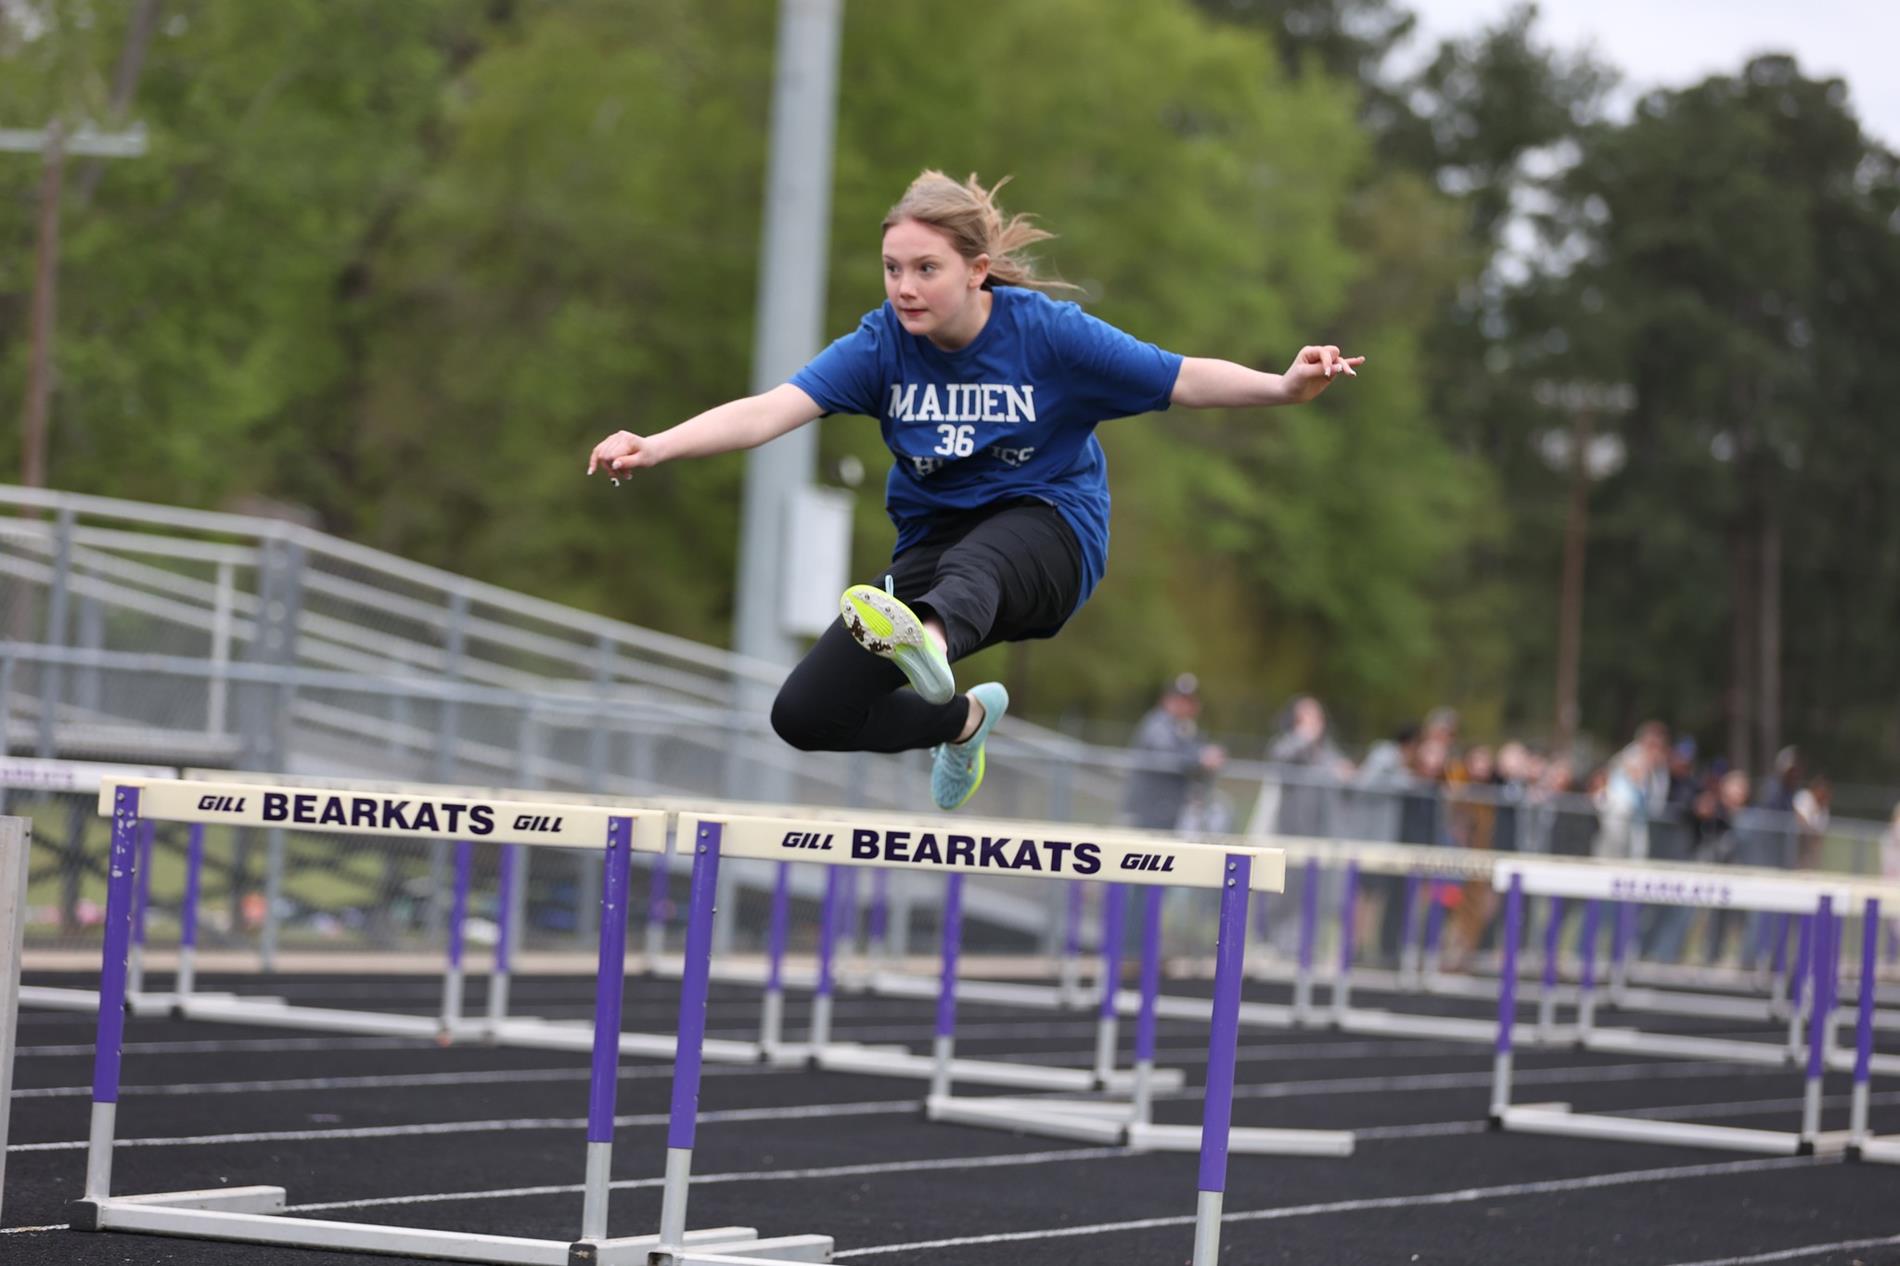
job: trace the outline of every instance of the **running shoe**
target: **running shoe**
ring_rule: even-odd
[[[985,744],[991,731],[1007,710],[1009,700],[1006,688],[999,682],[985,682],[972,687],[969,693],[971,698],[982,705],[985,715],[970,738],[964,742],[940,744],[933,749],[932,794],[938,808],[947,811],[958,809],[969,800],[981,784],[986,770]]]
[[[933,704],[947,704],[955,694],[954,678],[947,658],[912,610],[893,595],[891,578],[887,576],[885,590],[871,585],[855,585],[845,591],[839,603],[846,628],[863,649],[892,661],[903,673],[920,697]]]

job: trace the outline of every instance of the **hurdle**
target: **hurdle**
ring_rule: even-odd
[[[1869,1123],[1871,1076],[1877,1063],[1884,1064],[1883,1071],[1900,1072],[1900,1059],[1877,1056],[1873,1051],[1883,900],[1890,909],[1900,893],[1889,887],[1868,891],[1863,899],[1857,1006],[1856,1041],[1851,1063],[1852,1091],[1846,1153],[1850,1160],[1886,1164],[1900,1164],[1900,1138],[1873,1135]]]
[[[1224,1193],[1248,898],[1251,890],[1276,891],[1283,883],[1283,858],[1277,851],[1197,847],[1144,837],[1136,845],[1082,828],[1068,828],[1061,840],[1026,838],[1014,825],[988,831],[1016,842],[1000,868],[971,842],[963,848],[942,847],[921,860],[922,838],[869,814],[852,820],[682,814],[678,826],[680,840],[690,839],[695,852],[659,1238],[662,1243],[645,1258],[626,1252],[620,1240],[596,1244],[601,1262],[646,1261],[652,1266],[769,1266],[773,1263],[830,1259],[830,1236],[791,1236],[763,1241],[738,1253],[690,1244],[686,1230],[700,1077],[697,1049],[704,1030],[711,951],[712,903],[722,857],[780,860],[788,847],[798,848],[800,859],[829,865],[1023,876],[1015,868],[1034,862],[1036,874],[1046,877],[1216,888],[1221,894],[1213,1023],[1210,1028],[1208,1086],[1199,1143],[1200,1161],[1193,1266],[1217,1266]],[[983,824],[959,823],[970,837],[985,834]]]
[[[501,844],[497,870],[498,933],[489,977],[485,1013],[478,1017],[463,1014],[466,974],[465,927],[472,888],[472,840],[454,840],[452,883],[440,1002],[434,1014],[407,1014],[289,1004],[285,999],[247,995],[207,995],[182,989],[171,1010],[183,1019],[448,1042],[465,1040],[523,1049],[588,1050],[593,1040],[589,1022],[514,1015],[508,1012],[513,958],[519,939],[522,858],[517,847]],[[668,809],[645,801],[522,789],[442,784],[408,784],[377,780],[289,776],[187,769],[183,779],[209,787],[220,779],[242,788],[271,787],[283,794],[317,797],[324,793],[378,795],[415,794],[539,805],[563,809],[635,807],[658,813],[669,823]],[[675,1039],[667,1034],[620,1032],[619,1054],[631,1057],[671,1058]],[[708,1039],[704,1057],[719,1063],[755,1064],[763,1055],[757,1043],[727,1039]],[[655,874],[647,905],[649,923],[659,916],[668,850],[654,850]],[[197,825],[195,860],[202,857],[202,823]]]
[[[6,1161],[20,988],[19,973],[25,925],[32,823],[23,818],[0,816],[0,1198],[4,1198]]]
[[[619,1255],[608,1260],[595,1255],[606,1234],[619,1049],[615,1038],[620,1022],[631,854],[664,850],[666,814],[650,811],[491,799],[374,793],[332,794],[302,806],[297,787],[274,792],[259,784],[110,779],[100,790],[100,810],[112,818],[113,838],[84,1195],[74,1206],[73,1230],[125,1231],[206,1239],[535,1266],[563,1266],[571,1260],[633,1262],[660,1245],[657,1235],[618,1239]],[[286,1217],[284,1188],[255,1185],[125,1196],[112,1194],[112,1162],[125,1016],[123,1007],[141,825],[146,820],[280,826],[338,834],[406,837],[453,842],[467,833],[494,843],[601,852],[603,877],[581,1231],[572,1241]],[[716,1246],[742,1253],[760,1241],[751,1228],[725,1227],[674,1236],[671,1243]],[[697,1081],[697,1040],[691,1054]]]
[[[177,770],[167,767],[20,757],[0,757],[0,812],[4,811],[10,794],[19,792],[95,797],[104,780],[111,778],[175,778]],[[127,1004],[140,1014],[160,1016],[176,1006],[175,993],[149,993],[143,990],[145,918],[149,905],[149,885],[144,887],[135,932]],[[97,990],[21,985],[19,995],[21,1005],[37,1009],[92,1013],[98,1005]],[[69,826],[69,847],[76,848],[93,816],[91,804],[75,804]],[[180,952],[180,981],[189,981],[188,954]],[[52,838],[50,831],[39,832],[42,841]],[[195,937],[195,919],[188,926]]]
[[[1805,1155],[1834,1144],[1820,1133],[1821,1092],[1834,1010],[1834,955],[1839,924],[1833,911],[1846,909],[1846,890],[1828,884],[1694,870],[1607,864],[1584,865],[1500,858],[1493,883],[1506,894],[1506,929],[1498,992],[1498,1010],[1489,1123],[1494,1130],[1694,1146],[1777,1155]],[[1546,1106],[1512,1106],[1510,1101],[1513,1058],[1517,948],[1527,894],[1599,902],[1678,904],[1811,915],[1813,922],[1812,1001],[1802,1118],[1797,1131],[1776,1131],[1575,1112]],[[1780,1045],[1612,1030],[1584,1029],[1578,1039],[1585,1048],[1761,1063],[1763,1049],[1782,1062]],[[1590,957],[1585,958],[1582,993],[1587,998],[1595,981]]]
[[[926,1080],[938,1087],[953,1079],[975,1084],[1059,1091],[1132,1090],[1138,1074],[1116,1067],[1117,1037],[1116,990],[1105,991],[1098,1008],[1095,1060],[1088,1069],[956,1057],[953,1051],[955,1004],[971,998],[960,977],[963,874],[948,874],[936,995],[939,1015],[930,1055],[921,1055],[900,1047],[838,1042],[831,1038],[832,1005],[836,987],[834,960],[849,870],[828,868],[818,939],[818,961],[809,1040],[800,1044],[783,1040],[783,958],[789,917],[786,898],[788,861],[780,861],[772,906],[760,1043],[769,1061],[782,1065],[806,1064],[826,1071]],[[960,847],[975,851],[980,840],[1002,835],[1002,830],[950,820],[902,820],[921,851],[927,838],[932,851]],[[1114,981],[1120,971],[1122,888],[1113,885],[1108,891],[1103,942],[1104,979]],[[1179,1069],[1155,1069],[1148,1074],[1158,1087],[1177,1090],[1185,1081]],[[809,842],[832,841],[842,821],[825,817],[829,831],[808,833]],[[1094,832],[1090,839],[1118,838],[1131,848],[1149,839]],[[998,995],[982,990],[977,996],[992,1001]],[[890,828],[901,819],[880,818]],[[1062,828],[1063,835],[1074,834],[1078,828]]]
[[[1154,1123],[1152,1109],[1154,1094],[1165,1088],[1156,1081],[1155,1052],[1164,887],[1150,886],[1143,891],[1143,935],[1134,1074],[1128,1103],[1037,1098],[958,1098],[951,1093],[952,1066],[943,1064],[925,1106],[929,1119],[1057,1138],[1120,1144],[1140,1151],[1194,1151],[1201,1146],[1201,1127]],[[1265,1155],[1350,1156],[1355,1140],[1352,1132],[1239,1127],[1228,1129],[1228,1151]],[[940,1002],[939,1043],[948,1044],[954,1024],[955,997],[947,988]],[[946,923],[956,919],[955,888],[946,909]],[[1236,998],[1235,1025],[1239,1024],[1239,1006]],[[1109,895],[1123,891],[1118,884]]]

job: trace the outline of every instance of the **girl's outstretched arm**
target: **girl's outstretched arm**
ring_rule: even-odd
[[[1335,345],[1304,346],[1284,374],[1263,373],[1225,360],[1189,357],[1183,360],[1171,397],[1172,403],[1191,408],[1230,408],[1269,406],[1304,403],[1318,396],[1339,376],[1356,376],[1356,367],[1364,363],[1365,357],[1345,357]]]
[[[617,477],[632,470],[682,458],[701,457],[756,447],[819,417],[823,411],[804,390],[787,383],[763,393],[724,403],[656,434],[642,437],[622,429],[598,443],[589,456],[587,474],[604,467],[609,475]]]

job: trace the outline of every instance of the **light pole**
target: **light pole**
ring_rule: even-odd
[[[31,306],[29,363],[22,412],[22,482],[29,487],[45,486],[48,419],[53,370],[52,361],[56,320],[59,217],[66,155],[106,158],[140,157],[147,151],[146,132],[141,124],[120,132],[102,133],[87,125],[69,135],[57,119],[41,130],[0,129],[0,152],[40,154],[42,162],[34,284]]]

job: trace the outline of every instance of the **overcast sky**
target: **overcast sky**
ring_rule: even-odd
[[[1865,130],[1890,149],[1900,144],[1900,0],[1542,0],[1538,28],[1544,41],[1565,49],[1589,43],[1629,81],[1620,100],[1626,110],[1630,87],[1684,86],[1714,73],[1736,73],[1751,54],[1768,51],[1792,52],[1807,77],[1839,77],[1848,84],[1850,103]],[[1511,0],[1408,0],[1408,6],[1420,15],[1421,32],[1429,41],[1465,34],[1493,22],[1512,7]]]

